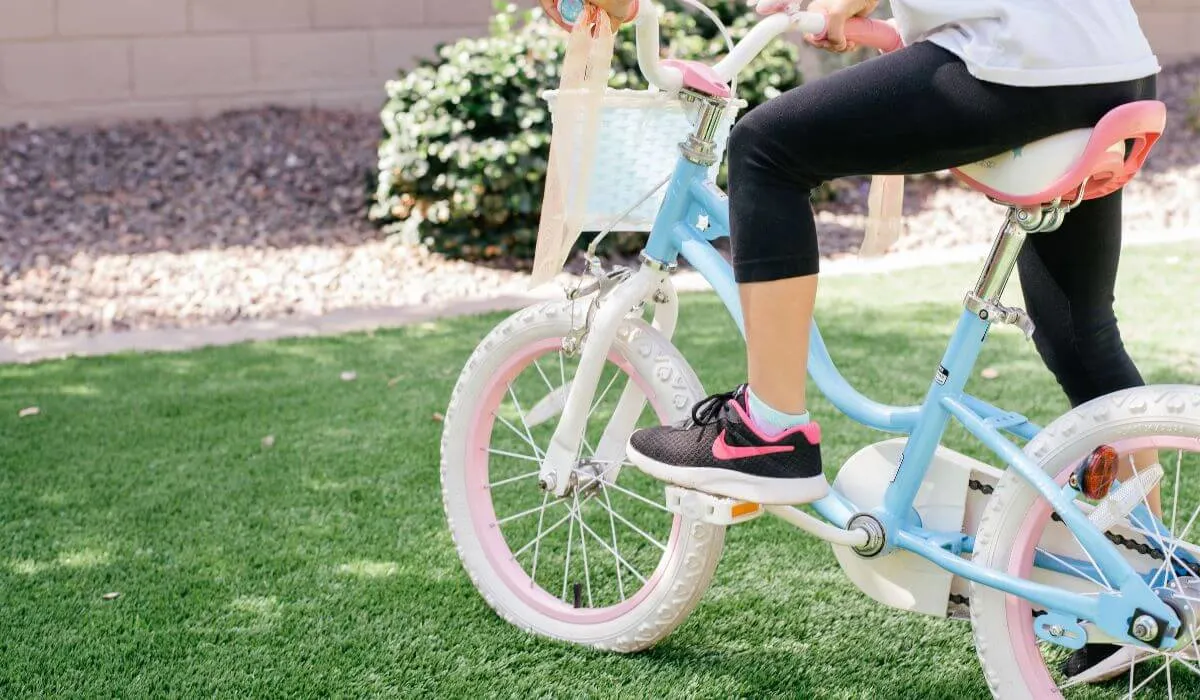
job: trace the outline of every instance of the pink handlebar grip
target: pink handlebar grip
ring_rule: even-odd
[[[892,25],[883,21],[864,18],[851,18],[846,22],[845,31],[847,40],[851,41],[861,46],[867,46],[888,53],[895,51],[903,47],[903,39]]]

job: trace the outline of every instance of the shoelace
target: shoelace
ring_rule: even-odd
[[[692,410],[691,416],[693,425],[706,426],[715,423],[721,415],[727,403],[734,400],[742,390],[740,386],[731,391],[710,395],[696,404]]]

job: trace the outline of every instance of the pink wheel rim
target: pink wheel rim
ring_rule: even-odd
[[[1031,621],[1032,607],[1029,602],[1012,595],[1005,595],[1006,618],[1010,641],[1023,675],[1034,692],[1034,698],[1061,697],[1061,692],[1046,668]],[[1048,501],[1039,497],[1035,501],[1018,532],[1008,563],[1008,574],[1028,579],[1032,571],[1035,551],[1052,510]],[[1149,449],[1200,450],[1200,439],[1177,436],[1147,436],[1130,438],[1109,444],[1123,456]],[[1069,460],[1068,464],[1055,477],[1056,484],[1065,485],[1079,460]],[[1037,692],[1036,688],[1046,688],[1044,693]]]
[[[575,608],[545,591],[534,582],[512,556],[512,552],[499,527],[491,526],[497,520],[489,490],[489,445],[495,420],[491,412],[500,402],[511,380],[536,359],[561,348],[561,339],[549,338],[524,347],[495,372],[471,421],[466,454],[466,490],[473,528],[492,569],[504,582],[506,587],[530,607],[558,621],[579,624],[593,624],[611,621],[635,608],[653,592],[661,582],[666,568],[675,557],[680,539],[681,518],[675,515],[665,551],[656,568],[637,592],[618,604],[599,608]],[[626,360],[613,351],[607,359],[618,366],[642,391],[661,420],[665,417],[645,379],[634,372]]]

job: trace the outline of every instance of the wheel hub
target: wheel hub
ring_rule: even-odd
[[[599,490],[606,475],[606,471],[610,468],[612,463],[588,459],[580,459],[574,464],[568,477],[564,492],[561,497],[568,498],[575,496],[587,496]],[[553,491],[557,484],[553,474],[538,479],[538,487],[544,491]]]
[[[1196,639],[1197,621],[1200,617],[1200,578],[1194,577],[1185,577],[1178,580],[1179,589],[1171,588],[1161,588],[1156,591],[1160,598],[1174,610],[1180,619],[1181,623],[1180,628],[1176,634],[1176,643],[1172,650],[1181,651],[1191,647]]]

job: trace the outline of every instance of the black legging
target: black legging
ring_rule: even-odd
[[[814,188],[831,179],[855,175],[926,173],[974,162],[1067,130],[1094,126],[1108,111],[1128,102],[1156,97],[1155,76],[1125,83],[1024,89],[974,79],[960,58],[933,44],[922,42],[835,73],[792,90],[756,108],[736,123],[729,145],[729,177],[732,243],[735,275],[739,283],[770,281],[818,273],[819,261],[817,233],[808,197]],[[1121,243],[1121,193],[1083,203],[1068,215],[1058,232],[1031,235],[1018,263],[1027,309],[1038,328],[1033,339],[1041,355],[1074,406],[1109,392],[1144,383],[1121,341],[1113,308],[1113,293]]]

